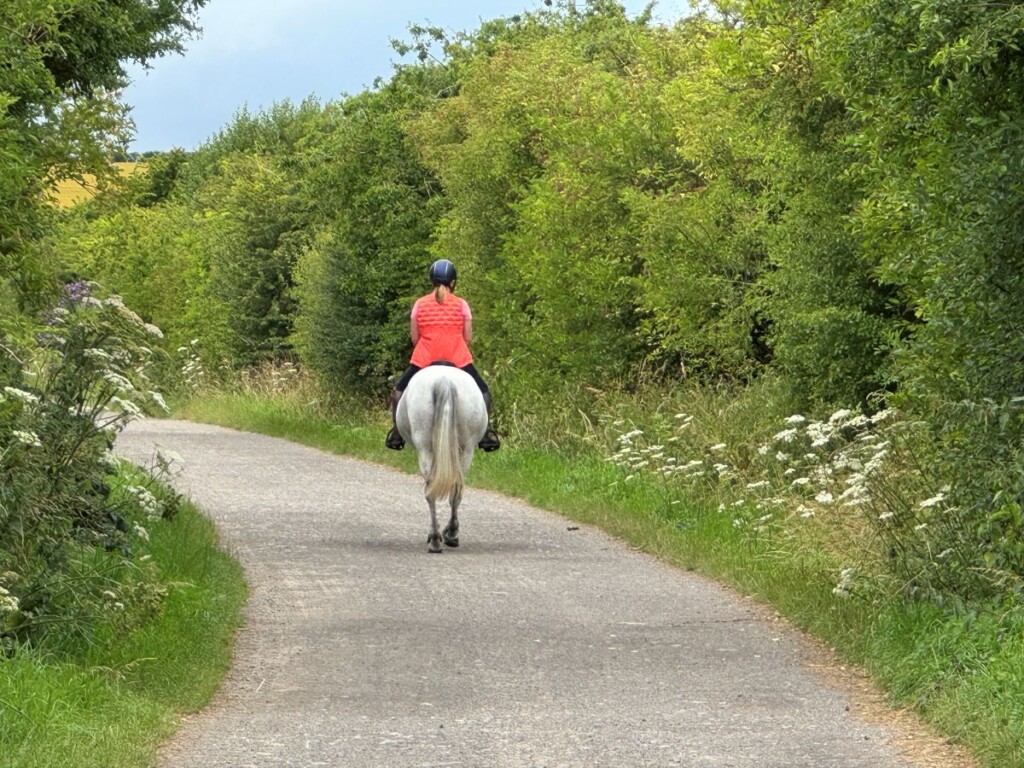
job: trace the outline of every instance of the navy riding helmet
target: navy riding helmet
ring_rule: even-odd
[[[457,278],[457,272],[454,264],[450,261],[446,259],[440,259],[433,262],[429,270],[429,278],[434,285],[444,285],[450,288]]]

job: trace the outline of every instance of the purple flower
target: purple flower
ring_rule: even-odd
[[[60,302],[60,306],[66,306],[67,304],[80,302],[92,294],[88,282],[83,280],[79,280],[74,282],[66,284],[63,289],[64,295]]]

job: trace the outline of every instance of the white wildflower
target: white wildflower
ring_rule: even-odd
[[[134,524],[133,528],[136,536],[142,540],[147,542],[150,540],[150,536],[148,530],[144,527],[138,524]]]
[[[848,598],[852,596],[852,588],[856,575],[855,569],[851,568],[846,568],[841,571],[839,583],[831,590],[837,597]]]
[[[764,456],[768,454],[771,449],[771,445],[763,445],[758,448],[758,453],[760,456]]]
[[[129,486],[125,490],[132,494],[136,499],[140,507],[145,513],[151,517],[157,517],[161,516],[162,510],[162,505],[148,489],[142,486]]]
[[[888,451],[883,450],[873,456],[864,466],[864,472],[867,474],[876,474],[880,471],[884,464],[884,458],[888,455]]]
[[[135,390],[134,386],[125,376],[109,370],[103,373],[104,380],[116,387],[120,391],[130,392]]]
[[[163,338],[163,333],[160,328],[155,325],[151,323],[145,323],[144,327],[147,333],[157,338]]]
[[[785,423],[790,424],[804,424],[807,420],[805,416],[798,414],[794,414],[785,419]]]
[[[149,395],[151,398],[164,412],[169,413],[170,409],[161,393],[156,391],[150,391]]]
[[[878,516],[878,520],[884,522],[894,518],[895,516],[895,512],[890,510],[885,512]]]
[[[835,424],[850,417],[853,412],[848,409],[840,409],[832,414],[829,419],[829,424]]]
[[[753,490],[766,487],[769,485],[769,481],[764,480],[748,483],[746,486],[747,489]]]
[[[853,485],[845,490],[839,495],[838,500],[844,502],[853,499],[861,499],[866,495],[867,489],[862,485]]]
[[[32,447],[41,447],[42,444],[37,434],[31,431],[17,430],[13,430],[12,433],[17,440],[24,445]]]
[[[887,408],[875,414],[870,418],[873,423],[880,423],[894,417],[897,413],[895,409]]]
[[[110,399],[110,405],[118,409],[122,413],[134,418],[142,415],[142,410],[133,402],[116,396]]]
[[[6,613],[14,613],[20,610],[20,602],[18,598],[10,593],[6,588],[0,586],[0,616]]]
[[[111,361],[111,356],[107,351],[99,348],[88,348],[83,350],[83,356],[89,359],[104,361]]]
[[[938,505],[945,499],[945,495],[941,492],[936,495],[919,503],[919,508],[923,509],[932,507]]]
[[[776,453],[775,459],[780,463],[785,463],[791,459],[790,455],[784,452],[780,451]]]
[[[786,429],[774,435],[773,440],[777,442],[792,442],[797,436],[799,432],[795,429]]]
[[[726,449],[726,443],[719,443],[710,447],[708,451],[714,452],[718,452]]]
[[[10,386],[5,386],[3,391],[7,394],[25,403],[32,404],[39,402],[39,397],[32,393]]]
[[[143,328],[146,324],[139,315],[125,305],[121,297],[114,295],[104,300],[103,304],[114,307],[123,316],[130,320],[135,324]]]
[[[830,492],[826,491],[820,491],[815,497],[815,501],[821,504],[829,504],[834,501],[834,497]]]
[[[805,486],[811,484],[811,478],[803,476],[795,479],[791,482],[791,486],[796,487]]]

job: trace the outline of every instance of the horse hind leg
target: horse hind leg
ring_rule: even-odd
[[[438,553],[442,552],[442,548],[441,544],[442,540],[436,514],[436,501],[429,498],[427,499],[430,515],[430,530],[428,534],[428,552],[433,553]]]
[[[450,500],[451,512],[451,516],[448,524],[444,529],[442,533],[444,544],[451,548],[455,548],[459,546],[459,533],[458,508],[460,504],[462,495],[462,489],[460,485],[453,493]]]
[[[444,529],[442,533],[443,541],[446,546],[453,548],[457,548],[459,545],[459,529],[457,520],[452,520]]]

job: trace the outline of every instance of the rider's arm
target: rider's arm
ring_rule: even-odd
[[[412,343],[414,346],[418,343],[420,336],[417,321],[414,315],[410,319],[410,335]]]

